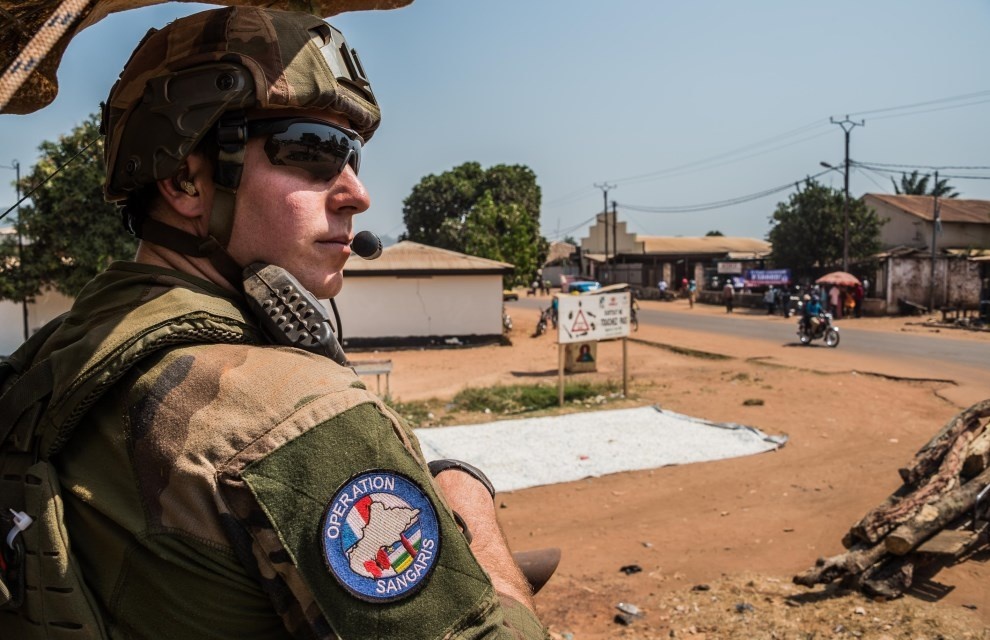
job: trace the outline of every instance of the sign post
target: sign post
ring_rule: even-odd
[[[629,333],[631,310],[631,300],[629,291],[592,293],[577,296],[565,295],[557,295],[558,311],[559,376],[558,382],[560,407],[564,402],[564,345],[572,343],[597,341],[621,338],[623,342],[623,393],[627,396],[627,357],[626,338]]]

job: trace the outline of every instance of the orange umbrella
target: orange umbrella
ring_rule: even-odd
[[[853,286],[860,284],[860,280],[854,276],[844,271],[837,271],[824,275],[816,280],[816,284],[824,284],[844,286]]]

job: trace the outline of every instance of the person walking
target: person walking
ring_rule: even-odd
[[[862,315],[863,302],[865,297],[864,292],[864,288],[862,283],[857,283],[854,288],[853,291],[854,313],[856,318],[860,318]]]
[[[829,310],[835,319],[841,319],[842,315],[842,292],[838,285],[832,285],[828,292],[828,298]]]
[[[727,279],[723,288],[722,295],[723,302],[725,305],[727,313],[733,313],[734,297],[734,289],[731,280]]]
[[[765,293],[763,299],[767,309],[767,315],[772,315],[775,313],[777,300],[777,294],[774,287],[770,286]]]

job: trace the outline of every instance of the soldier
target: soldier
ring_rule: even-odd
[[[150,32],[136,49],[110,94],[103,114],[108,199],[119,202],[128,227],[141,239],[135,261],[115,263],[83,289],[68,316],[37,354],[52,364],[51,418],[59,427],[54,458],[72,550],[108,638],[544,637],[526,581],[513,561],[495,517],[494,491],[481,472],[456,460],[428,467],[412,431],[355,377],[312,301],[337,295],[353,237],[353,217],[369,208],[369,197],[358,176],[362,148],[380,124],[379,108],[358,58],[337,29],[309,14],[239,7],[204,11]],[[300,334],[299,348],[284,345],[283,332]]]

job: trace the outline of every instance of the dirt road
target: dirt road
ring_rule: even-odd
[[[642,328],[628,348],[633,394],[639,404],[656,404],[688,415],[752,425],[768,433],[789,435],[789,444],[778,452],[723,461],[627,473],[499,495],[501,520],[514,550],[556,546],[564,550],[559,572],[536,598],[539,612],[556,637],[803,638],[814,637],[935,638],[990,637],[990,569],[980,557],[941,571],[916,594],[895,603],[872,603],[858,596],[834,598],[789,585],[791,576],[812,566],[816,558],[842,552],[841,538],[849,526],[901,484],[896,470],[955,413],[989,395],[990,371],[947,367],[937,370],[866,358],[844,349],[787,347],[795,321],[738,312],[738,322],[779,322],[782,337],[779,342],[742,341],[685,330]],[[452,395],[464,386],[556,380],[557,349],[552,335],[530,338],[538,312],[513,308],[513,346],[454,350],[378,352],[393,360],[392,396],[405,401]],[[616,342],[599,345],[599,372],[585,376],[614,379],[621,377],[621,346]],[[876,331],[922,331],[938,335],[934,330],[900,319],[854,319],[845,322]],[[617,602],[633,603],[645,613],[626,626],[614,621]],[[644,302],[687,313],[724,313],[723,308],[675,303]],[[648,343],[672,345],[728,356],[720,360],[681,355]],[[951,332],[953,338],[990,341],[990,335]],[[619,569],[632,564],[642,569],[628,575]],[[505,447],[526,446],[521,442],[506,442]]]

